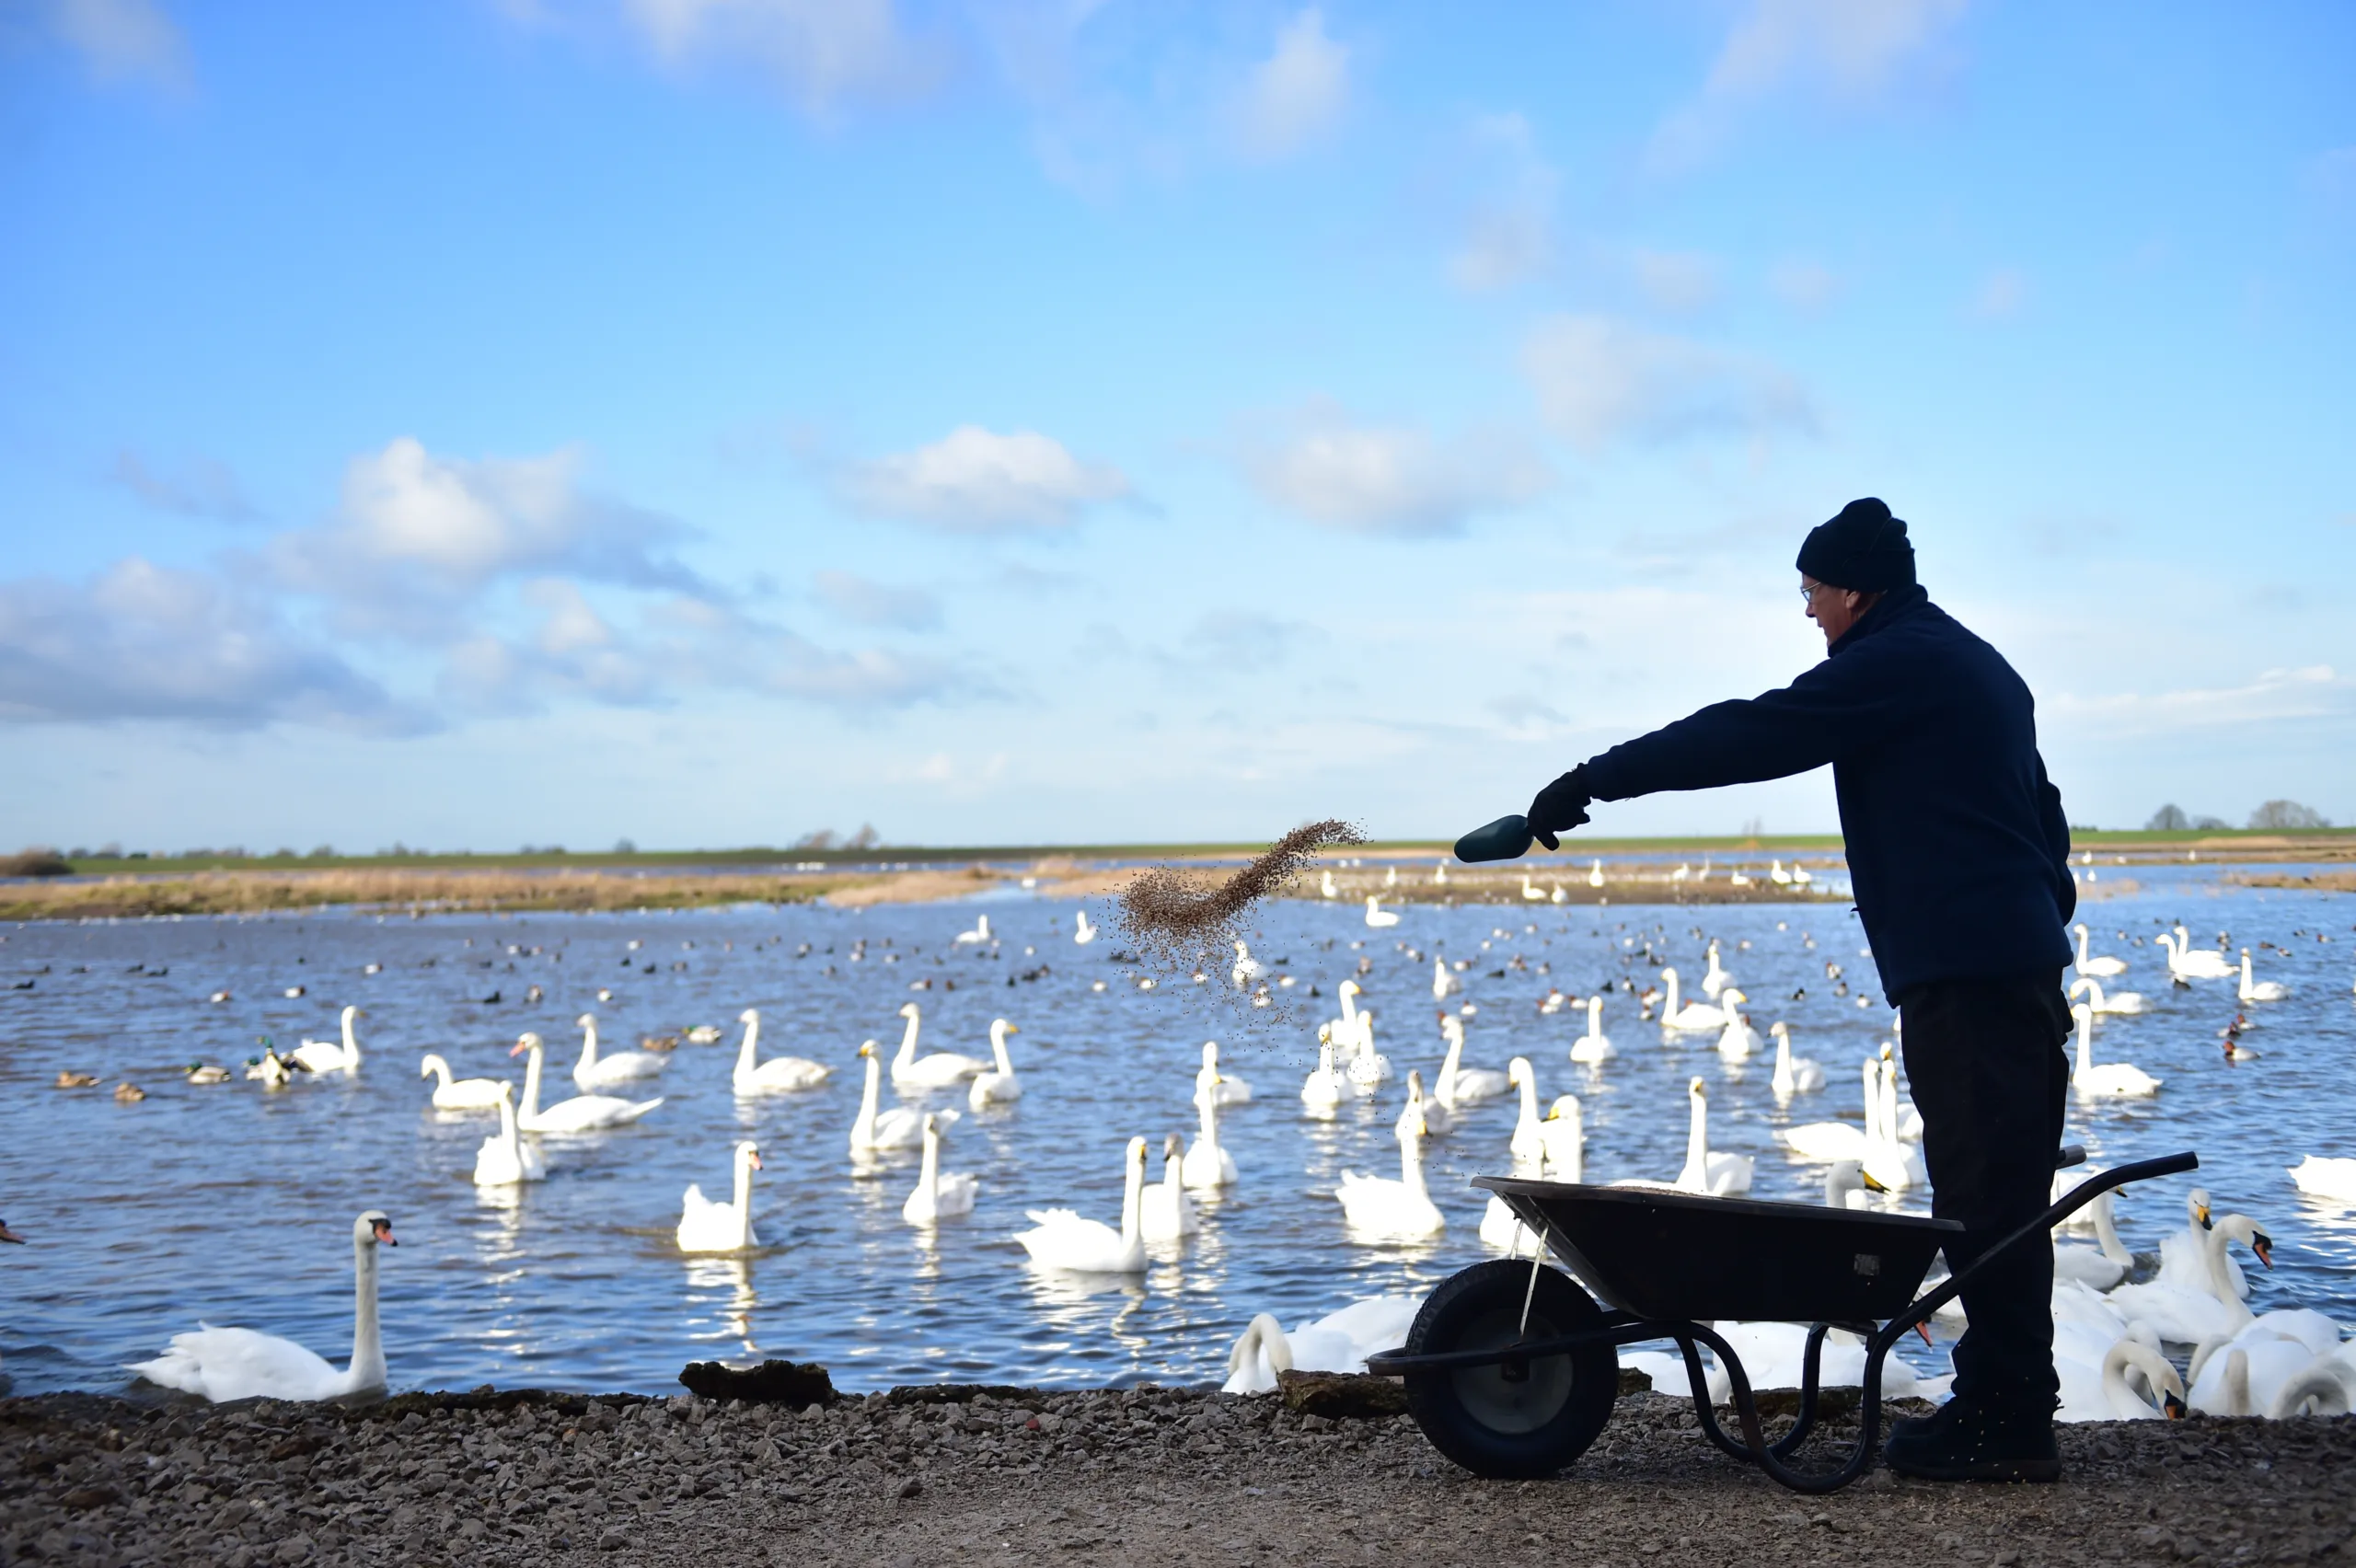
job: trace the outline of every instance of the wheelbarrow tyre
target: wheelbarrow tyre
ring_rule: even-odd
[[[1478,1475],[1493,1479],[1540,1479],[1568,1466],[1589,1446],[1610,1418],[1617,1392],[1617,1357],[1611,1343],[1596,1343],[1511,1367],[1497,1366],[1407,1372],[1404,1380],[1410,1412],[1429,1441],[1449,1459]],[[1602,1311],[1576,1283],[1553,1267],[1540,1267],[1533,1293],[1528,1262],[1497,1259],[1462,1270],[1435,1289],[1418,1313],[1403,1348],[1409,1355],[1434,1355],[1501,1347],[1521,1338],[1553,1338],[1600,1323]],[[1523,1332],[1524,1297],[1529,1298],[1527,1334]]]

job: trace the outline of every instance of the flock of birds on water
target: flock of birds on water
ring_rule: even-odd
[[[2356,1346],[2331,1318],[2307,1308],[2253,1312],[2236,1244],[2270,1268],[2271,1239],[2251,1216],[2212,1214],[2206,1191],[2189,1193],[2186,1225],[2148,1255],[2127,1251],[2107,1193],[2061,1228],[2094,1238],[2057,1241],[2053,1310],[2063,1420],[2140,1419],[2195,1411],[2244,1416],[2347,1412],[2356,1401]],[[1400,1090],[1398,1176],[1345,1170],[1334,1193],[1348,1237],[1365,1244],[1429,1239],[1447,1227],[1424,1182],[1424,1150],[1484,1101],[1519,1097],[1507,1149],[1512,1175],[1576,1183],[1588,1180],[1579,1097],[1565,1092],[1542,1107],[1535,1064],[1519,1055],[1501,1069],[1467,1064],[1464,1020],[1480,1009],[1459,993],[1471,961],[1434,958],[1432,986],[1443,1054],[1428,1083],[1419,1067],[1398,1073],[1353,979],[1337,987],[1338,1014],[1317,1025],[1317,1063],[1298,1091],[1304,1116],[1331,1120],[1347,1107]],[[647,1038],[639,1049],[604,1050],[594,1013],[583,1013],[572,1095],[543,1105],[545,1040],[525,1032],[509,1053],[525,1059],[521,1094],[510,1078],[457,1078],[441,1054],[424,1055],[418,1071],[435,1111],[497,1116],[476,1154],[472,1181],[486,1189],[541,1181],[549,1171],[542,1139],[618,1128],[655,1113],[681,1036]],[[955,1095],[976,1112],[1013,1106],[1025,1090],[1007,1044],[1018,1026],[994,1019],[987,1055],[919,1050],[922,1013],[911,1000],[895,1052],[868,1039],[855,1054],[864,1086],[846,1142],[856,1165],[895,1151],[921,1151],[901,1218],[928,1228],[972,1213],[982,1176],[942,1168],[943,1135],[960,1113],[929,1101]],[[1209,1042],[1195,1078],[1195,1138],[1164,1140],[1159,1181],[1149,1181],[1149,1140],[1126,1140],[1117,1222],[1059,1207],[1033,1210],[1017,1239],[1036,1267],[1094,1275],[1141,1275],[1149,1244],[1182,1240],[1207,1223],[1193,1196],[1238,1183],[1238,1165],[1218,1139],[1221,1115],[1255,1097]],[[128,1367],[153,1383],[217,1401],[254,1397],[329,1400],[387,1386],[376,1289],[379,1249],[397,1244],[388,1216],[371,1209],[352,1223],[356,1305],[352,1357],[341,1370],[298,1343],[246,1328],[204,1326],[173,1336],[163,1355]],[[1863,1119],[1796,1123],[1774,1134],[1789,1158],[1824,1168],[1824,1202],[1845,1208],[1925,1185],[1919,1113],[1898,1092],[1896,1053],[1888,1042],[1860,1064]],[[1656,1027],[1664,1044],[1709,1043],[1730,1064],[1773,1053],[1773,1090],[1780,1103],[1828,1089],[1824,1065],[1796,1054],[1783,1021],[1761,1036],[1715,940],[1692,996],[1670,965],[1635,995],[1640,1025]],[[1422,1298],[1391,1293],[1365,1298],[1288,1332],[1269,1314],[1255,1315],[1229,1354],[1229,1392],[1265,1392],[1288,1369],[1350,1371],[1404,1339]],[[2093,952],[2080,923],[2071,994],[2075,1029],[2073,1092],[2083,1101],[2150,1099],[2164,1083],[2132,1064],[2093,1059],[2096,1019],[2147,1010],[2144,996],[2117,987],[2127,961]],[[742,1254],[759,1248],[752,1199],[761,1150],[749,1138],[734,1144],[727,1198],[687,1187],[674,1239],[682,1254]],[[2248,947],[2235,963],[2177,928],[2157,936],[2173,987],[2232,983],[2238,1011],[2220,1037],[2228,1060],[2254,1057],[2243,1037],[2288,988],[2256,977]],[[1711,1147],[1706,1080],[1690,1078],[1687,1155],[1674,1177],[1609,1183],[1724,1197],[1750,1193],[1756,1157]],[[362,1070],[359,1006],[342,1008],[339,1039],[306,1040],[283,1055],[268,1041],[244,1074],[271,1089]],[[760,1012],[745,1009],[730,1082],[738,1098],[802,1094],[829,1081],[831,1063],[760,1054]],[[1757,1388],[1796,1386],[1806,1330],[1797,1324],[1718,1322]],[[1587,1015],[1566,1060],[1595,1077],[1622,1054],[1603,1030],[1604,993],[1576,999],[1551,987],[1537,1010]],[[2356,1159],[2308,1156],[2287,1174],[2300,1193],[2356,1205]],[[1494,1196],[1478,1228],[1483,1243],[1509,1256],[1536,1251],[1532,1237]],[[1238,999],[1271,1006],[1266,967],[1238,940],[1227,979]],[[1827,1343],[1822,1376],[1828,1387],[1862,1380],[1863,1342],[1837,1331]],[[1669,1392],[1686,1387],[1681,1360],[1634,1348],[1621,1354]],[[1885,1372],[1889,1394],[1938,1394],[1946,1379],[1922,1378],[1893,1357]],[[191,1083],[226,1082],[230,1069],[199,1062],[187,1069]],[[1369,897],[1365,923],[1380,930],[1400,918]],[[723,1033],[708,1024],[684,1032],[687,1043],[718,1043]],[[995,943],[985,915],[956,943]],[[1080,911],[1071,940],[1091,943],[1099,929]],[[883,1104],[884,1076],[917,1104]],[[96,1076],[65,1072],[59,1088],[96,1087]],[[1826,960],[1825,976],[1846,997],[1841,963]],[[1712,1397],[1726,1397],[1725,1369],[1711,1368]],[[2191,1348],[2180,1373],[2165,1346]],[[0,1221],[0,1243],[26,1241]],[[1959,1303],[1939,1316],[1960,1328]]]

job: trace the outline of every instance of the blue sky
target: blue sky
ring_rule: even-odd
[[[2356,500],[2349,366],[2356,361],[2356,15],[2343,6],[2057,7],[1941,0],[1775,0],[1536,6],[740,0],[468,0],[377,7],[36,0],[0,14],[0,813],[17,842],[476,847],[765,843],[869,821],[896,843],[1260,837],[1333,813],[1387,836],[1449,834],[1519,805],[1554,772],[1707,701],[1778,686],[1821,653],[1794,591],[1798,536],[1856,494],[1881,494],[1911,523],[1932,594],[2007,652],[2039,696],[2042,744],[2074,821],[2135,826],[2165,800],[2235,820],[2278,795],[2356,821]],[[1610,807],[1609,831],[1825,830],[1836,821],[1826,776]]]

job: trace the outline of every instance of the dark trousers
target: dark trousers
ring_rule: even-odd
[[[2035,974],[1948,979],[1913,986],[1900,1000],[1904,1061],[1913,1099],[1923,1121],[1923,1157],[1934,1190],[1933,1213],[1967,1228],[1945,1253],[1956,1271],[2047,1206],[2065,1111],[2071,1064],[2063,1046],[2073,1026],[2058,970]],[[1981,1271],[1959,1294],[1969,1325],[1954,1350],[1954,1397],[2004,1415],[2046,1420],[2056,1406],[2058,1388],[2051,1359],[2053,1259],[2050,1240],[2028,1239]]]

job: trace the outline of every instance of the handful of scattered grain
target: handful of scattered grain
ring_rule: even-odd
[[[1168,866],[1155,867],[1132,882],[1117,902],[1116,921],[1131,946],[1147,963],[1174,974],[1225,968],[1248,911],[1260,900],[1285,892],[1327,846],[1364,844],[1366,836],[1354,824],[1340,820],[1324,820],[1297,827],[1244,867],[1219,882],[1212,882],[1203,873]]]

